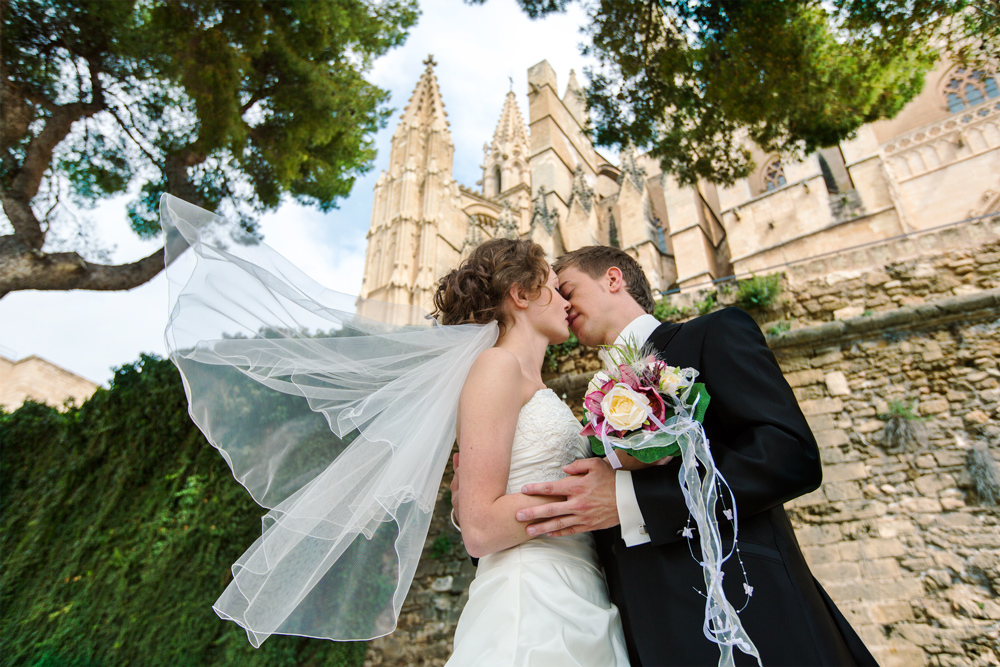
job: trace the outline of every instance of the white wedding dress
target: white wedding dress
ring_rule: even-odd
[[[593,537],[588,533],[564,537],[539,537],[481,559],[455,633],[454,650],[447,667],[484,666],[537,667],[585,666],[604,667],[629,665],[618,609],[609,600],[605,579],[597,557]],[[586,439],[579,435],[580,425],[569,408],[550,388],[538,391],[520,410],[512,448],[507,493],[517,493],[525,483],[556,480],[566,476],[561,467],[589,454]]]

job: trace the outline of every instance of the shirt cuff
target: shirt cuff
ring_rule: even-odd
[[[650,542],[650,538],[646,530],[645,523],[634,490],[632,476],[630,471],[618,470],[616,474],[616,501],[620,522],[622,538],[628,548]]]

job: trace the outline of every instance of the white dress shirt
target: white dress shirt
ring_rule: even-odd
[[[622,538],[628,548],[650,542],[643,517],[635,494],[631,471],[617,470],[615,482],[616,499]],[[619,335],[615,342],[616,345],[622,345],[631,340],[632,345],[643,346],[655,329],[662,323],[650,314],[643,314],[631,322]]]

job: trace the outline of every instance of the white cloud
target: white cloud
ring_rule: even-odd
[[[422,16],[405,44],[376,62],[371,78],[376,84],[391,91],[391,104],[396,110],[387,127],[375,136],[379,154],[372,172],[357,180],[350,196],[334,211],[326,214],[290,202],[260,222],[266,242],[326,287],[351,294],[359,292],[364,263],[365,237],[369,224],[373,184],[387,163],[390,136],[431,53],[438,64],[436,70],[455,146],[454,177],[471,188],[481,177],[482,144],[491,138],[512,78],[520,109],[527,123],[527,68],[546,58],[558,74],[560,88],[565,86],[571,67],[580,75],[586,62],[578,50],[585,13],[575,4],[568,13],[531,22],[512,0],[489,0],[482,6],[470,6],[455,0],[426,0],[421,3]],[[107,383],[111,368],[136,360],[140,352],[164,353],[162,341],[167,312],[166,282],[162,275],[146,285],[127,292],[15,292],[0,300],[0,353],[18,358],[36,354],[97,382]],[[106,247],[114,246],[113,259],[117,262],[133,261],[155,250],[157,241],[141,241],[129,229],[125,215],[126,196],[106,201],[95,210],[82,213],[95,221],[96,233]]]

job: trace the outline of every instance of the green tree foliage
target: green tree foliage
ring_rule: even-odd
[[[0,574],[0,649],[3,665],[43,667],[104,667],[140,665],[147,667],[195,667],[212,665],[346,667],[363,663],[365,645],[272,635],[259,649],[253,649],[240,626],[219,619],[210,608],[230,579],[229,565],[260,535],[262,510],[233,478],[222,457],[205,440],[187,416],[187,403],[178,373],[170,362],[144,356],[138,363],[117,370],[110,390],[99,390],[85,405],[63,412],[32,402],[11,413],[0,411],[3,446],[0,450],[0,553],[4,562]],[[314,414],[317,423],[316,447],[328,444],[330,433],[322,417],[310,412],[303,400],[290,396],[286,405],[275,406],[293,418]],[[252,403],[252,390],[232,399]]]
[[[233,218],[253,233],[257,216],[276,207],[284,194],[325,211],[349,193],[355,177],[368,170],[374,157],[373,134],[388,121],[387,93],[365,80],[374,58],[402,42],[417,16],[415,0],[0,0],[3,28],[0,105],[3,127],[0,166],[0,200],[14,233],[0,238],[0,295],[18,289],[128,289],[148,280],[164,267],[162,250],[134,264],[110,266],[88,261],[77,252],[52,247],[65,200],[87,207],[101,198],[139,188],[139,195],[128,209],[132,227],[141,237],[155,236],[159,230],[156,212],[159,194],[167,192]]]
[[[688,185],[702,179],[728,184],[751,173],[755,165],[745,143],[747,137],[766,151],[799,156],[844,140],[863,124],[894,116],[920,90],[942,47],[960,60],[994,63],[1000,48],[1000,20],[994,3],[977,0],[628,0],[583,0],[592,21],[584,28],[591,38],[583,50],[596,58],[598,66],[588,71],[590,81],[586,93],[597,143],[607,145],[633,144],[659,159],[664,170]],[[564,10],[571,0],[517,0],[526,13],[533,17]]]

